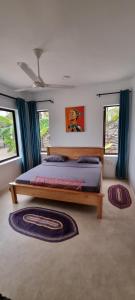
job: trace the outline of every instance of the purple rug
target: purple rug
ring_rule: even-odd
[[[6,297],[1,294],[0,295],[0,300],[12,300]]]
[[[39,207],[28,207],[30,208],[26,208],[18,210],[12,213],[10,213],[9,218],[9,223],[14,230],[25,235],[29,236],[46,241],[51,242],[60,242],[71,238],[78,234],[79,234],[77,225],[75,221],[70,216],[65,213],[57,211]]]
[[[108,192],[108,196],[109,200],[112,204],[113,205],[121,209],[127,208],[127,207],[131,206],[132,202],[129,192],[127,188],[119,184],[117,185],[113,185],[109,187]]]

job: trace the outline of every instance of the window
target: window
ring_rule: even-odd
[[[49,132],[49,113],[46,109],[46,111],[39,111],[39,117],[40,133],[41,148],[41,152],[46,152],[47,150],[48,145],[49,147],[49,141],[50,137]]]
[[[15,116],[15,112],[11,110],[5,109],[0,108],[0,162],[13,158],[18,156],[18,151],[17,136],[16,129]]]
[[[111,106],[105,106],[104,109],[104,144],[105,154],[111,155],[118,154],[118,132],[119,114],[119,105],[115,105]]]

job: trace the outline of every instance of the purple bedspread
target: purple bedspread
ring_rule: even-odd
[[[38,176],[40,177],[57,178],[62,181],[64,178],[64,180],[81,181],[81,189],[82,191],[91,192],[99,192],[100,190],[101,165],[101,164],[78,163],[75,161],[68,160],[70,161],[64,162],[44,162],[36,167],[19,176],[16,180],[17,183],[27,184],[31,184],[35,181]],[[64,188],[62,185],[59,187]],[[43,185],[42,182],[41,185]]]

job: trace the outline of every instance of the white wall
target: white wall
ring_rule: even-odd
[[[131,82],[132,90],[132,101],[131,112],[130,129],[130,144],[129,161],[129,179],[132,186],[135,192],[135,78],[133,78]]]
[[[12,159],[9,161],[4,162],[0,164],[0,175],[1,173],[0,180],[0,190],[2,190],[6,188],[8,186],[9,182],[11,182],[15,180],[17,176],[19,176],[21,173],[21,169],[20,167],[21,163],[21,159],[19,158],[14,158],[16,159]]]
[[[21,167],[20,169],[21,162],[20,158],[16,158],[9,161],[5,161],[7,162],[0,163],[0,190],[1,190],[8,186],[8,183],[14,180],[21,172]],[[0,96],[0,107],[12,109],[16,109],[15,100],[7,98],[3,96]],[[11,89],[6,87],[2,85],[0,85],[0,93],[5,93],[11,96],[15,96],[15,95]]]
[[[48,103],[38,103],[38,110],[48,109],[50,113],[50,142],[51,146],[103,146],[103,109],[104,105],[115,104],[119,104],[119,94],[113,95],[103,96],[99,99],[96,95],[97,93],[118,91],[122,89],[130,88],[130,80],[123,81],[104,84],[78,87],[71,89],[60,89],[37,93],[32,96],[35,100],[42,99],[54,99],[54,104]],[[73,133],[74,132],[68,133],[65,130],[65,107],[72,106],[78,106],[83,104],[85,107],[85,132],[77,133],[79,132]],[[117,157],[105,157],[104,170],[104,177],[115,177],[115,168]]]

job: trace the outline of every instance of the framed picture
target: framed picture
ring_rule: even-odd
[[[75,107],[66,107],[65,110],[65,116],[66,128],[66,132],[84,132],[84,106],[79,106]]]

